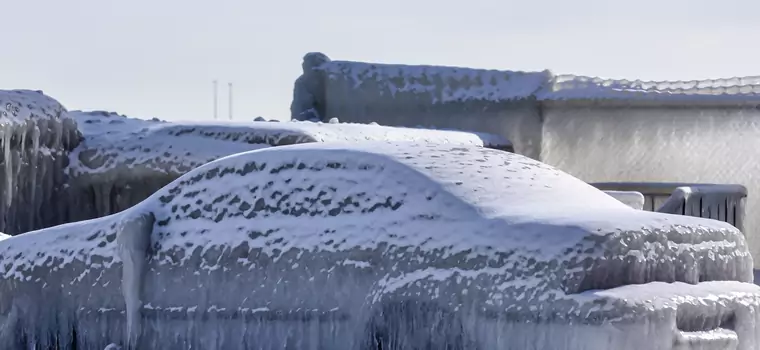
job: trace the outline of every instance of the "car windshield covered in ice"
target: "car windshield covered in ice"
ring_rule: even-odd
[[[360,144],[308,144],[253,151],[219,159],[187,173],[135,207],[107,217],[27,233],[0,241],[0,311],[3,317],[2,348],[40,347],[97,348],[112,343],[143,349],[516,349],[753,349],[757,347],[760,288],[752,284],[752,260],[742,234],[730,225],[712,220],[639,211],[550,166],[516,154],[476,147],[403,143],[368,143]]]

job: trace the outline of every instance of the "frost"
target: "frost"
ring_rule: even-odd
[[[645,203],[645,199],[643,194],[639,192],[631,191],[603,191],[612,197],[617,199],[623,203],[635,209],[642,210]]]
[[[503,138],[491,135],[461,132],[442,132],[351,124],[245,123],[170,123],[154,118],[147,120],[130,118],[111,112],[68,112],[55,100],[34,90],[0,91],[0,209],[0,230],[11,235],[60,224],[108,215],[131,207],[184,173],[207,162],[236,153],[262,148],[300,143],[341,141],[358,142],[377,140],[408,140],[506,148],[512,147]]]
[[[758,101],[760,97],[760,76],[724,79],[699,80],[687,81],[637,81],[605,79],[592,77],[569,75],[559,75],[554,77],[538,95],[541,100],[568,100],[577,99],[616,100],[671,101],[691,102],[720,101],[737,102]]]
[[[400,105],[406,104],[404,95],[412,95],[417,105],[445,104],[454,102],[463,103],[474,101],[505,102],[530,99],[539,101],[582,100],[685,102],[705,101],[743,103],[753,106],[760,98],[760,76],[688,81],[629,81],[563,74],[556,75],[547,70],[540,72],[522,72],[437,66],[369,63],[346,61],[333,61],[320,53],[309,53],[304,57],[303,74],[295,82],[293,103],[291,107],[292,118],[302,120],[324,120],[330,117],[326,112],[326,107],[330,102],[328,94],[328,81],[338,82],[334,88],[346,98],[345,89],[360,91],[356,96],[372,103],[367,91],[377,97],[396,99]],[[335,100],[338,105],[345,102]]]
[[[0,91],[0,231],[13,234],[64,222],[66,204],[64,168],[68,165],[67,153],[79,143],[79,135],[74,121],[68,117],[65,109],[56,101],[36,91],[20,90]]]
[[[483,146],[497,148],[510,148],[509,142],[500,137],[486,134],[372,126],[356,124],[272,123],[224,123],[170,123],[161,121],[130,118],[107,112],[84,112],[74,111],[68,113],[78,124],[84,136],[84,142],[70,154],[69,181],[72,205],[67,221],[78,221],[107,215],[121,211],[138,203],[162,187],[186,172],[210,161],[229,155],[261,148],[311,142],[360,142],[384,140],[389,141],[402,140]]]
[[[18,332],[2,333],[0,349],[76,343],[78,348],[102,348],[111,343],[147,349],[227,348],[362,349],[669,349],[687,344],[709,349],[724,345],[746,350],[757,348],[760,288],[752,282],[752,260],[742,234],[728,224],[711,220],[634,210],[606,194],[548,165],[514,154],[472,146],[438,144],[369,142],[352,144],[314,143],[257,150],[219,159],[192,170],[136,206],[114,215],[23,234],[0,241],[0,313]]]

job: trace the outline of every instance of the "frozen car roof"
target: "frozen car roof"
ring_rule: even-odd
[[[70,155],[73,174],[96,174],[116,169],[137,169],[141,168],[176,174],[181,174],[193,168],[223,156],[267,147],[316,142],[356,142],[379,141],[397,142],[402,141],[468,145],[490,147],[501,149],[511,147],[510,142],[502,137],[483,133],[383,126],[377,125],[344,123],[282,122],[228,122],[224,121],[204,122],[168,122],[156,119],[147,120],[127,117],[115,113],[73,111],[68,114],[76,121],[84,137],[84,142]]]

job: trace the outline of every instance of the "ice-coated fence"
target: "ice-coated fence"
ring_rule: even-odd
[[[723,221],[731,224],[744,232],[744,226],[745,208],[747,196],[747,188],[741,185],[721,184],[652,183],[594,183],[593,186],[605,191],[619,191],[641,193],[644,199],[643,210],[707,218]]]

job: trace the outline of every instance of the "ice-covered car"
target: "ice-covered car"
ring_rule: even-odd
[[[0,304],[2,349],[28,348],[103,349],[109,342],[136,349],[516,349],[619,349],[755,349],[759,346],[760,288],[752,283],[752,260],[741,232],[728,224],[712,220],[635,210],[583,182],[545,164],[511,153],[477,147],[402,143],[365,143],[361,144],[308,144],[251,151],[213,161],[185,174],[138,205],[115,215],[18,235],[0,241]]]

